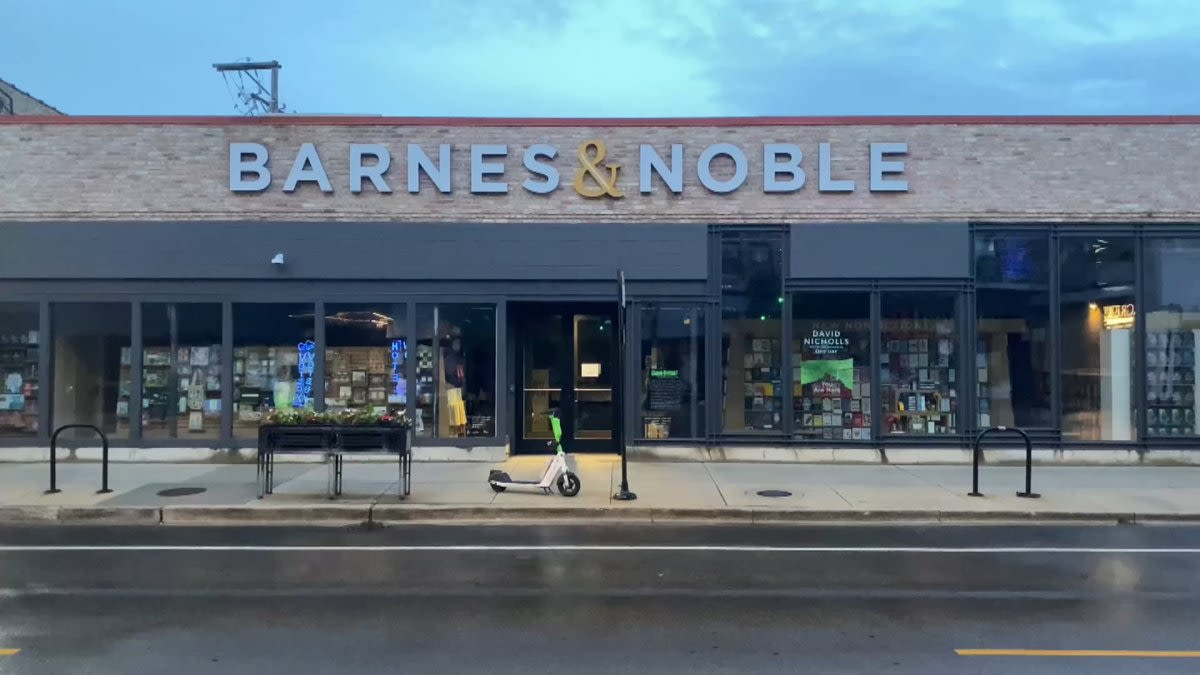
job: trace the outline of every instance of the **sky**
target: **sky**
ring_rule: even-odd
[[[0,77],[69,114],[172,115],[238,115],[227,82],[210,64],[247,59],[280,61],[281,100],[288,112],[315,114],[376,114],[402,116],[646,117],[801,115],[1073,114],[1186,114],[1200,111],[1200,0],[475,0],[170,0],[0,0]]]

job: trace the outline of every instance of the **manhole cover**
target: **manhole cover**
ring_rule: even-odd
[[[789,497],[793,495],[790,491],[770,489],[768,490],[759,490],[756,494],[763,497]]]
[[[156,495],[163,497],[179,497],[200,494],[206,492],[207,488],[197,487],[179,487],[175,488],[170,488],[159,491]]]

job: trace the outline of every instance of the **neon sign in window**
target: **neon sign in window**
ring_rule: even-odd
[[[315,368],[315,343],[309,339],[298,345],[299,359],[298,364],[299,378],[297,383],[292,405],[293,408],[304,408],[312,395],[312,378]]]
[[[391,377],[393,384],[393,392],[390,403],[406,404],[406,383],[404,369],[407,353],[406,341],[402,339],[392,340],[390,353],[391,361]]]

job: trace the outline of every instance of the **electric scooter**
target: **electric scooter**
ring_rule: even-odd
[[[554,440],[548,442],[546,446],[555,448],[555,453],[546,468],[540,480],[534,481],[525,481],[513,480],[508,473],[500,470],[490,470],[488,482],[495,493],[501,493],[510,488],[538,489],[545,494],[551,494],[553,486],[557,488],[560,494],[566,497],[575,497],[581,489],[581,480],[568,466],[568,457],[563,448],[561,441],[562,437],[561,423],[554,410],[548,412]]]

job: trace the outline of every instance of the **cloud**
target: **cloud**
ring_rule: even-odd
[[[200,11],[130,0],[114,0],[99,11],[62,0],[18,4],[6,15],[9,52],[25,55],[0,75],[72,113],[193,114],[229,112],[230,98],[209,63],[245,56],[281,60],[283,100],[296,112],[503,116],[658,116],[880,114],[1190,113],[1200,109],[1194,73],[1200,72],[1200,3],[1195,0],[675,0],[470,0],[344,1],[335,8],[317,0],[213,0]]]

